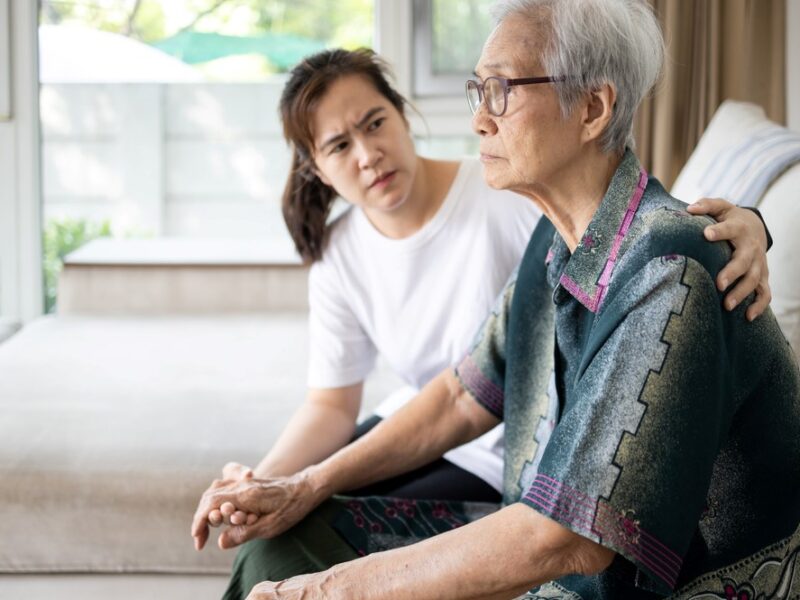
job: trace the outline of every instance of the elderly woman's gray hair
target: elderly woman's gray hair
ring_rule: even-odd
[[[507,17],[517,15],[530,18],[532,27],[548,38],[541,61],[547,75],[557,76],[566,75],[571,77],[557,86],[562,112],[567,117],[582,94],[608,83],[613,84],[618,92],[612,118],[599,141],[604,152],[622,152],[626,145],[633,147],[633,118],[639,104],[659,78],[664,58],[664,42],[658,22],[649,5],[643,0],[500,0],[493,5],[492,14],[498,23]]]

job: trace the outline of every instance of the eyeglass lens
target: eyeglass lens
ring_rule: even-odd
[[[493,77],[485,79],[484,86],[484,94],[490,113],[496,116],[502,115],[505,109],[505,90],[500,80]]]
[[[466,83],[467,95],[469,106],[474,114],[480,108],[481,96],[485,97],[490,114],[497,116],[504,114],[506,101],[504,87],[499,79],[491,77],[484,81],[482,94],[478,83],[471,80]]]

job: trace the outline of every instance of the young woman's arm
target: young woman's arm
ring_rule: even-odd
[[[326,459],[349,442],[352,438],[361,404],[363,388],[363,382],[344,387],[325,389],[309,389],[304,403],[295,413],[271,449],[254,470],[255,477],[262,478],[292,475],[306,467]]]
[[[363,381],[349,386],[325,389],[309,389],[305,401],[294,414],[271,449],[255,469],[231,461],[223,467],[221,481],[245,480],[255,478],[263,479],[290,476],[307,467],[324,460],[346,445],[353,437],[362,398]],[[209,523],[215,527],[223,524],[253,522],[257,515],[248,515],[242,511],[228,510],[215,510],[209,514]]]
[[[725,200],[704,198],[688,206],[688,211],[692,214],[708,214],[719,222],[705,228],[704,235],[710,241],[729,241],[735,250],[729,262],[719,273],[716,282],[719,290],[727,290],[724,305],[727,310],[732,310],[755,290],[756,295],[746,312],[747,319],[752,320],[762,314],[772,300],[766,254],[771,244],[771,237],[763,220],[755,209],[740,208]]]
[[[414,399],[365,435],[321,462],[289,476],[267,479],[249,477],[237,480],[220,480],[213,482],[201,499],[192,524],[192,533],[197,550],[202,549],[209,537],[209,527],[220,523],[212,514],[223,512],[235,526],[222,532],[218,541],[221,548],[231,548],[251,539],[273,537],[288,529],[331,495],[356,488],[412,470],[442,456],[446,451],[474,439],[496,426],[499,420],[475,400],[462,386],[452,369],[447,369],[428,383]],[[223,504],[231,509],[224,511]]]

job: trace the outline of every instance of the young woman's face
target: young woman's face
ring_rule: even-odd
[[[406,121],[397,109],[362,75],[349,75],[339,79],[332,84],[317,106],[312,122],[314,137],[314,157],[317,174],[324,183],[334,188],[338,194],[351,203],[367,209],[389,212],[401,206],[409,196],[416,175],[417,159]]]

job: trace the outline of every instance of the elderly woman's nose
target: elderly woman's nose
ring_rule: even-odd
[[[491,135],[497,132],[497,127],[494,119],[489,113],[485,102],[481,102],[472,117],[471,124],[473,132],[481,136]]]

